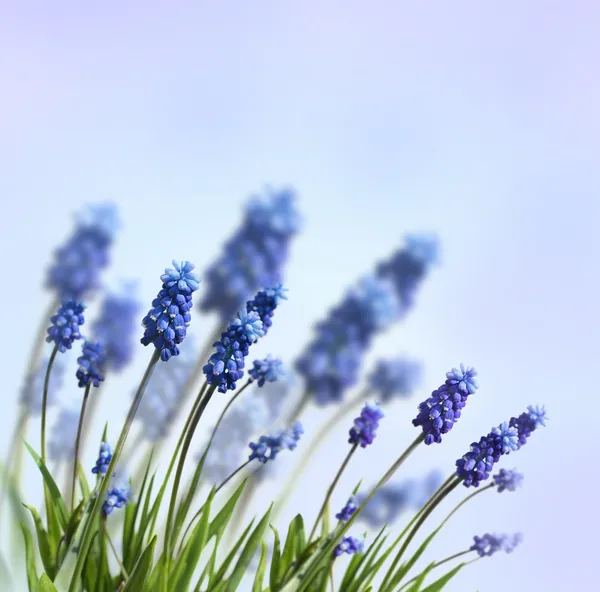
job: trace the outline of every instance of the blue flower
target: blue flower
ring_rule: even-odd
[[[79,216],[74,233],[65,244],[56,251],[55,260],[49,269],[46,284],[48,288],[55,290],[61,299],[80,299],[100,286],[100,272],[109,264],[109,250],[113,242],[118,224],[116,207],[112,204],[103,204],[90,207]]]
[[[166,362],[173,356],[179,355],[178,344],[182,343],[186,335],[186,329],[190,324],[191,318],[190,311],[192,307],[192,293],[198,289],[199,281],[197,276],[193,273],[194,265],[187,261],[177,262],[173,260],[174,269],[167,268],[161,278],[163,285],[157,296],[152,302],[153,307],[143,319],[142,324],[145,329],[141,342],[145,346],[153,343],[156,349],[160,350],[161,359]]]
[[[494,481],[498,492],[501,493],[506,490],[513,493],[517,488],[522,486],[524,476],[515,470],[500,469],[499,473],[493,476]]]
[[[131,496],[131,491],[130,486],[113,487],[107,492],[107,496],[102,506],[102,511],[104,516],[108,516],[115,509],[120,509],[129,503]]]
[[[237,316],[232,320],[231,325],[233,327],[238,327],[242,330],[237,332],[241,340],[245,340],[250,344],[256,341],[265,334],[263,327],[263,323],[258,313],[254,311],[248,312],[243,309],[239,311]]]
[[[351,536],[347,536],[342,538],[342,539],[335,548],[332,555],[336,558],[345,553],[351,555],[362,553],[364,550],[364,540]]]
[[[253,363],[253,368],[249,370],[249,374],[252,380],[258,380],[258,386],[261,387],[267,382],[274,382],[279,378],[285,376],[285,368],[282,361],[278,358],[274,358],[270,355],[262,360],[255,360]]]
[[[486,533],[482,537],[476,536],[474,538],[474,543],[470,548],[471,551],[476,551],[480,557],[492,556],[492,555],[501,550],[507,553],[511,553],[523,540],[523,535],[520,533],[516,533],[512,536],[504,534],[500,535]]]
[[[281,431],[273,435],[264,435],[260,437],[258,442],[250,442],[249,446],[253,452],[249,456],[250,461],[256,459],[262,463],[275,459],[278,453],[283,449],[294,450],[303,432],[302,426],[300,422],[296,422],[290,429]]]
[[[92,473],[97,474],[105,475],[107,471],[112,458],[112,451],[110,445],[103,441],[100,446],[99,454],[94,467],[92,469]]]
[[[358,444],[365,449],[368,445],[372,444],[376,435],[376,430],[379,425],[379,420],[385,416],[377,403],[366,403],[361,412],[359,417],[354,420],[354,424],[349,433],[350,436],[348,442],[352,444]]]
[[[29,415],[35,416],[41,413],[45,377],[49,361],[47,357],[34,372],[30,373],[26,376],[24,384],[21,390],[20,399],[21,404],[26,406]],[[50,375],[48,388],[48,392],[46,406],[48,408],[56,403],[58,391],[62,388],[65,371],[63,359],[57,357],[54,361]]]
[[[256,312],[262,322],[263,335],[267,333],[272,324],[272,317],[275,310],[281,300],[287,300],[287,289],[280,285],[275,287],[266,289],[258,292],[255,296],[253,300],[247,302],[246,309],[248,313]]]
[[[410,396],[422,381],[423,368],[421,364],[417,362],[401,358],[380,360],[376,365],[374,370],[368,379],[369,385],[383,403],[390,401],[393,397],[406,398]]]
[[[431,397],[419,405],[419,413],[412,423],[416,426],[421,426],[425,437],[424,444],[441,443],[443,434],[448,433],[461,416],[461,411],[466,404],[467,397],[479,387],[472,378],[476,375],[475,369],[469,368],[463,375],[461,371],[454,369],[447,374],[447,381],[437,389],[433,391]]]
[[[137,324],[137,317],[140,307],[139,303],[132,295],[133,285],[127,283],[123,294],[108,294],[103,302],[99,317],[92,326],[92,332],[96,340],[104,345],[106,368],[116,372],[121,371],[133,358],[135,339],[134,335]]]
[[[347,522],[350,518],[356,511],[358,508],[358,504],[356,496],[351,496],[348,500],[346,504],[338,514],[337,513],[335,518],[343,522]]]
[[[72,461],[74,454],[75,443],[78,427],[80,415],[80,409],[61,408],[55,423],[53,426],[48,444],[48,448],[49,456],[55,461]]]
[[[292,190],[285,189],[278,191],[267,191],[266,201],[255,199],[246,208],[243,222],[231,239],[225,244],[223,253],[208,270],[206,276],[207,291],[201,304],[201,309],[205,311],[217,311],[223,319],[227,319],[262,286],[273,286],[281,283],[283,267],[288,257],[289,247],[292,239],[298,232],[300,225],[300,218],[294,206],[295,195]]]
[[[99,387],[100,382],[104,381],[104,375],[102,369],[104,365],[105,358],[104,351],[102,344],[85,341],[82,348],[82,355],[76,360],[79,366],[76,375],[79,387],[86,387],[91,384],[95,387]]]
[[[517,430],[518,434],[518,446],[519,448],[526,443],[532,432],[541,426],[545,427],[547,419],[546,412],[544,406],[529,406],[527,412],[522,413],[519,417],[510,419],[509,425]]]
[[[478,487],[481,482],[489,478],[491,471],[502,455],[507,454],[516,449],[518,434],[516,428],[510,427],[506,422],[497,428],[493,428],[489,434],[481,438],[479,442],[471,444],[470,451],[456,461],[457,475],[466,487]]]
[[[48,343],[53,342],[58,349],[62,353],[71,348],[74,341],[81,338],[80,326],[84,324],[84,317],[83,312],[86,308],[82,303],[72,300],[64,300],[56,314],[51,317],[51,326],[48,328],[46,340]]]

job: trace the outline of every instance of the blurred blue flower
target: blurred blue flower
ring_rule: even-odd
[[[513,493],[519,487],[521,487],[524,479],[523,475],[515,470],[508,470],[501,468],[499,473],[493,476],[494,481],[498,492],[501,493],[506,490]]]
[[[402,358],[394,358],[396,359],[379,360],[368,379],[369,385],[382,403],[388,403],[393,397],[408,398],[421,383],[423,372],[422,365],[418,362]]]
[[[48,444],[48,451],[51,458],[56,461],[61,461],[65,460],[72,461],[74,454],[76,438],[80,414],[80,409],[61,408],[55,423],[52,428]]]
[[[45,377],[49,361],[49,357],[47,357],[34,372],[27,375],[20,394],[20,403],[27,408],[27,411],[30,416],[35,416],[41,413]],[[65,367],[63,358],[55,358],[49,380],[47,402],[47,409],[57,402],[57,398],[58,392],[62,386],[65,372]]]
[[[98,458],[97,459],[95,465],[92,469],[92,473],[97,474],[105,475],[108,469],[110,463],[112,459],[112,451],[110,446],[107,442],[102,442],[100,446]]]
[[[481,557],[491,556],[500,550],[510,554],[523,540],[523,535],[520,533],[515,533],[513,536],[504,534],[500,535],[486,533],[482,537],[476,536],[474,538],[474,543],[469,549],[476,552]]]
[[[46,286],[56,292],[60,299],[79,299],[85,296],[90,292],[98,289],[100,272],[109,264],[109,250],[113,242],[118,226],[117,209],[113,204],[101,204],[90,206],[79,216],[74,232],[64,245],[55,252],[55,259],[48,271]]]
[[[79,327],[84,324],[84,317],[83,312],[86,308],[82,303],[72,300],[65,300],[58,309],[56,314],[51,317],[51,325],[47,330],[46,342],[50,343],[53,342],[60,352],[64,353],[66,350],[71,349],[73,342],[81,338]]]
[[[335,517],[339,520],[343,522],[347,522],[350,518],[356,511],[358,508],[358,504],[356,496],[351,496],[348,500],[346,504],[342,509]]]
[[[279,378],[285,376],[285,369],[280,358],[274,358],[270,355],[261,360],[255,360],[253,363],[253,368],[249,370],[249,374],[252,379],[258,381],[258,386],[261,387],[267,382],[274,382]]]
[[[344,553],[351,555],[362,553],[364,550],[364,540],[351,536],[345,536],[335,548],[333,552],[333,557],[338,557]]]
[[[99,387],[100,382],[104,381],[103,367],[105,360],[104,349],[102,344],[85,341],[82,347],[82,355],[77,359],[78,367],[76,374],[79,387],[86,387],[91,384],[95,387]]]
[[[145,330],[141,342],[145,346],[153,343],[156,349],[160,350],[162,360],[167,361],[173,356],[179,355],[178,344],[182,343],[186,335],[186,329],[190,324],[191,318],[190,311],[192,307],[192,293],[198,289],[199,283],[198,277],[193,273],[194,265],[187,261],[178,262],[173,260],[174,269],[167,268],[161,278],[163,285],[157,296],[152,302],[153,307],[143,319],[142,324]]]
[[[259,438],[258,442],[250,442],[249,446],[253,452],[249,456],[250,461],[257,459],[260,463],[265,463],[269,460],[274,460],[279,452],[284,449],[293,450],[295,449],[300,438],[303,433],[303,428],[299,421],[289,428],[272,435],[264,435]]]
[[[278,191],[266,190],[266,200],[254,198],[246,208],[242,224],[224,247],[224,251],[207,271],[206,278],[207,291],[201,304],[201,310],[218,312],[222,319],[227,319],[254,293],[263,286],[274,286],[281,283],[283,267],[288,257],[289,245],[300,226],[300,218],[295,208],[295,192],[289,189],[283,189]]]
[[[119,509],[127,505],[131,500],[132,491],[129,485],[117,486],[110,488],[104,501],[102,507],[102,512],[104,516],[108,516],[115,509]]]
[[[350,429],[348,442],[352,444],[358,444],[364,448],[373,443],[380,420],[385,416],[377,403],[366,403],[361,411],[360,416],[355,419],[353,427]]]

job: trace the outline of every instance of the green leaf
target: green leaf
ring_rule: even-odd
[[[267,553],[268,547],[265,541],[263,539],[261,542],[261,553],[260,557],[259,562],[253,583],[252,592],[262,592],[263,588],[264,576],[266,571],[267,563]]]
[[[242,493],[246,483],[245,479],[238,487],[211,523],[209,533],[209,539],[215,535],[221,537],[230,520],[239,498]]]
[[[408,587],[406,592],[419,592],[420,589],[431,570],[436,566],[436,562],[432,562],[427,566],[423,572],[417,576],[413,584],[409,587]]]
[[[37,511],[34,507],[23,504],[31,513],[37,533],[38,547],[45,571],[53,578],[55,574],[55,555],[52,551],[50,545],[48,534],[44,527],[43,523]]]
[[[352,584],[347,583],[347,588],[348,592],[358,592],[362,585],[368,585],[374,578],[394,547],[398,542],[398,538],[382,556],[378,558],[379,554],[388,537],[383,535],[387,526],[384,526],[370,545],[365,553],[361,555],[355,555],[358,559],[355,573],[349,575],[353,579]],[[345,584],[345,579],[342,586]]]
[[[271,560],[270,573],[270,588],[271,592],[275,592],[279,583],[281,575],[280,559],[280,539],[278,531],[274,526],[270,525],[270,527],[274,534],[274,543]]]
[[[78,476],[81,492],[84,499],[88,499],[90,496],[90,490],[88,482],[85,476],[85,471],[82,465],[81,460],[78,463]]]
[[[65,504],[59,489],[51,475],[39,456],[26,441],[25,445],[41,472],[45,483],[50,493],[52,503],[52,507],[56,512],[58,519],[63,530],[63,532],[66,531],[68,520],[68,515]]]
[[[155,548],[157,540],[157,536],[155,534],[146,548],[143,552],[126,582],[122,592],[140,592],[143,590],[153,565]]]
[[[45,573],[43,573],[39,581],[37,591],[40,592],[59,592],[48,575]]]
[[[273,505],[272,504],[254,530],[246,544],[228,581],[227,592],[235,592],[248,568],[257,548],[261,542],[265,530],[268,524]]]
[[[24,522],[20,522],[21,529],[23,533],[26,555],[26,570],[29,589],[30,592],[37,592],[38,580],[35,557],[34,545],[32,536],[28,528]]]
[[[439,579],[434,582],[421,591],[423,592],[440,592],[444,587],[467,563],[461,563]]]
[[[250,531],[253,525],[254,520],[253,519],[240,537],[230,552],[217,572],[209,574],[209,579],[207,592],[215,592],[216,587],[224,580],[225,573]],[[219,535],[217,539],[221,539]]]
[[[129,566],[139,558],[143,548],[147,530],[150,523],[151,517],[149,509],[150,501],[154,483],[155,475],[153,475],[148,486],[140,520],[140,524],[138,529],[133,538],[132,546],[133,548],[133,553],[128,556],[129,562]]]

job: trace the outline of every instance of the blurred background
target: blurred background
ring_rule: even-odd
[[[600,166],[599,5],[591,0],[513,2],[275,2],[185,2],[170,4],[134,1],[102,4],[6,2],[0,7],[0,218],[2,225],[0,264],[4,271],[3,411],[0,420],[2,459],[8,452],[30,343],[51,296],[42,287],[53,252],[73,230],[73,214],[89,203],[114,201],[122,221],[102,284],[117,291],[124,280],[136,279],[141,320],[160,286],[159,276],[173,258],[193,260],[202,275],[240,223],[245,202],[266,185],[294,187],[304,225],[293,241],[284,274],[290,299],[279,308],[270,335],[256,346],[255,355],[272,353],[291,363],[311,339],[314,325],[362,275],[401,246],[405,233],[432,231],[440,238],[440,262],[429,273],[408,316],[376,339],[362,370],[379,357],[403,354],[423,363],[424,377],[414,396],[387,409],[374,446],[358,455],[336,492],[338,506],[361,477],[372,484],[416,435],[411,423],[417,404],[443,381],[445,372],[462,361],[478,368],[480,387],[457,426],[441,445],[417,451],[404,473],[414,477],[436,468],[447,474],[471,442],[530,404],[545,403],[551,422],[520,452],[502,465],[525,473],[525,485],[517,494],[485,497],[466,507],[438,537],[428,556],[439,558],[467,547],[476,533],[524,531],[525,543],[514,553],[479,562],[465,570],[446,588],[451,591],[570,590],[591,585],[600,515],[592,493],[599,486],[593,404],[599,348]],[[351,413],[332,433],[291,496],[280,520],[290,520],[298,510],[314,518],[331,478],[346,453]],[[139,346],[127,371],[110,379],[98,408],[92,436],[97,439],[108,416],[114,440],[151,350]],[[202,345],[215,328],[217,317],[200,317],[194,308],[189,345]],[[28,503],[40,503],[41,482],[30,458],[25,460],[24,492]],[[311,407],[303,417],[307,438],[332,409]],[[78,406],[81,394],[74,381],[60,391],[61,407]],[[252,510],[264,509],[278,488],[266,479]],[[298,450],[280,459],[283,473],[291,471]],[[38,422],[34,420],[28,438],[38,447]],[[84,465],[92,465],[97,451],[88,446]],[[100,303],[88,303],[92,316]]]

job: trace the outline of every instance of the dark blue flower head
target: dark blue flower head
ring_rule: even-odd
[[[246,309],[248,313],[256,312],[262,322],[263,335],[267,333],[272,324],[272,317],[275,310],[281,300],[287,300],[287,288],[283,288],[283,284],[275,287],[266,289],[258,292],[253,300],[247,302]]]
[[[286,372],[282,361],[278,358],[274,358],[270,355],[262,360],[255,360],[253,363],[253,368],[249,370],[249,374],[252,380],[258,380],[258,386],[261,387],[267,382],[274,382],[279,378],[285,376]]]
[[[26,407],[29,415],[33,416],[41,414],[45,377],[49,361],[47,357],[35,371],[27,375],[20,395],[20,403]],[[53,405],[57,402],[57,396],[58,392],[62,386],[65,372],[65,366],[62,358],[56,357],[53,365],[49,380],[47,401],[46,404],[47,408]]]
[[[369,385],[378,397],[384,404],[394,397],[405,398],[409,397],[422,381],[423,368],[420,363],[402,358],[395,358],[397,359],[380,360],[376,365],[374,370],[368,379]]]
[[[343,522],[347,522],[350,518],[358,509],[358,504],[356,496],[351,496],[348,500],[346,504],[338,514],[337,513],[335,518]]]
[[[546,411],[544,406],[529,406],[527,412],[522,413],[518,418],[512,417],[509,424],[517,429],[519,438],[519,447],[525,444],[532,433],[534,431],[541,426],[545,427],[547,419]]]
[[[332,555],[336,558],[345,553],[351,555],[362,553],[364,550],[364,540],[351,536],[347,536],[342,538],[342,539],[335,548]]]
[[[498,492],[501,493],[506,490],[513,493],[517,488],[522,486],[524,476],[513,469],[513,470],[500,469],[499,473],[493,476],[494,481]]]
[[[523,540],[523,536],[520,532],[513,535],[508,535],[504,534],[500,535],[486,533],[482,537],[476,536],[474,538],[474,543],[470,548],[471,551],[476,551],[480,557],[489,557],[499,551],[503,551],[510,554]]]
[[[293,450],[295,449],[299,440],[303,433],[303,429],[300,422],[296,422],[287,430],[283,430],[273,435],[264,435],[260,437],[258,442],[251,442],[249,445],[252,451],[249,457],[250,461],[256,459],[261,463],[265,463],[269,460],[273,460],[280,451],[284,449]]]
[[[466,487],[478,487],[481,482],[489,478],[491,471],[502,455],[518,449],[518,433],[515,427],[511,427],[507,421],[497,427],[493,428],[489,434],[481,438],[479,442],[471,444],[470,451],[456,461],[457,469],[456,473]]]
[[[86,387],[91,384],[95,387],[99,387],[100,382],[104,381],[104,377],[103,370],[105,359],[104,349],[102,344],[85,341],[82,347],[82,355],[77,359],[78,367],[76,374],[79,387]]]
[[[285,189],[278,191],[267,191],[267,197],[265,201],[254,199],[246,209],[243,223],[231,239],[226,243],[222,254],[208,270],[206,276],[207,291],[201,304],[201,309],[207,311],[216,310],[223,319],[227,319],[262,286],[273,286],[281,283],[283,267],[287,259],[291,240],[299,230],[300,219],[294,205],[295,195],[293,191]]]
[[[446,374],[447,378],[444,384],[434,391],[428,399],[419,405],[419,412],[416,418],[412,422],[414,426],[421,426],[425,436],[424,444],[441,443],[443,434],[448,433],[460,417],[469,395],[473,394],[478,387],[477,382],[473,379],[477,374],[473,368],[466,369],[461,363],[461,371],[454,368]]]
[[[259,314],[254,311],[248,312],[242,308],[238,314],[231,322],[231,326],[236,333],[239,341],[245,341],[249,344],[253,343],[259,339],[257,338],[264,336],[265,332],[263,327],[263,323]]]
[[[95,465],[92,469],[92,473],[96,474],[105,475],[108,469],[110,463],[112,459],[112,451],[110,446],[107,442],[102,442],[100,446],[99,454]]]
[[[137,318],[140,307],[139,303],[132,293],[134,289],[133,284],[127,284],[122,294],[108,294],[103,302],[99,317],[92,326],[92,332],[96,340],[103,344],[105,351],[105,360],[106,368],[116,372],[121,371],[133,358],[135,339],[135,331],[138,323]]]
[[[48,343],[53,342],[60,352],[64,352],[72,347],[74,341],[81,338],[80,330],[80,326],[84,324],[84,317],[83,313],[85,306],[80,302],[73,300],[64,300],[56,314],[51,317],[51,326],[48,328],[46,340]]]
[[[112,487],[108,492],[105,500],[102,506],[102,511],[104,516],[108,516],[115,508],[120,509],[129,503],[131,498],[131,489],[129,485],[125,485],[127,486]]]
[[[75,230],[66,243],[55,252],[55,260],[49,269],[46,284],[48,288],[55,290],[61,299],[79,299],[99,287],[99,280],[100,272],[109,264],[109,249],[113,242],[118,226],[117,210],[113,204],[102,204],[91,206],[79,216]]]
[[[366,403],[361,412],[359,417],[354,420],[354,424],[349,433],[349,443],[354,444],[359,444],[364,448],[373,443],[380,420],[385,416],[377,403]]]
[[[166,362],[173,356],[179,355],[178,344],[182,343],[186,335],[186,330],[190,324],[191,318],[190,311],[192,307],[192,293],[199,288],[199,278],[193,273],[194,265],[187,261],[178,262],[173,260],[174,269],[167,268],[161,278],[163,285],[157,296],[152,302],[153,307],[143,319],[142,324],[145,329],[141,342],[145,346],[153,343],[156,349],[160,350],[161,359]]]

